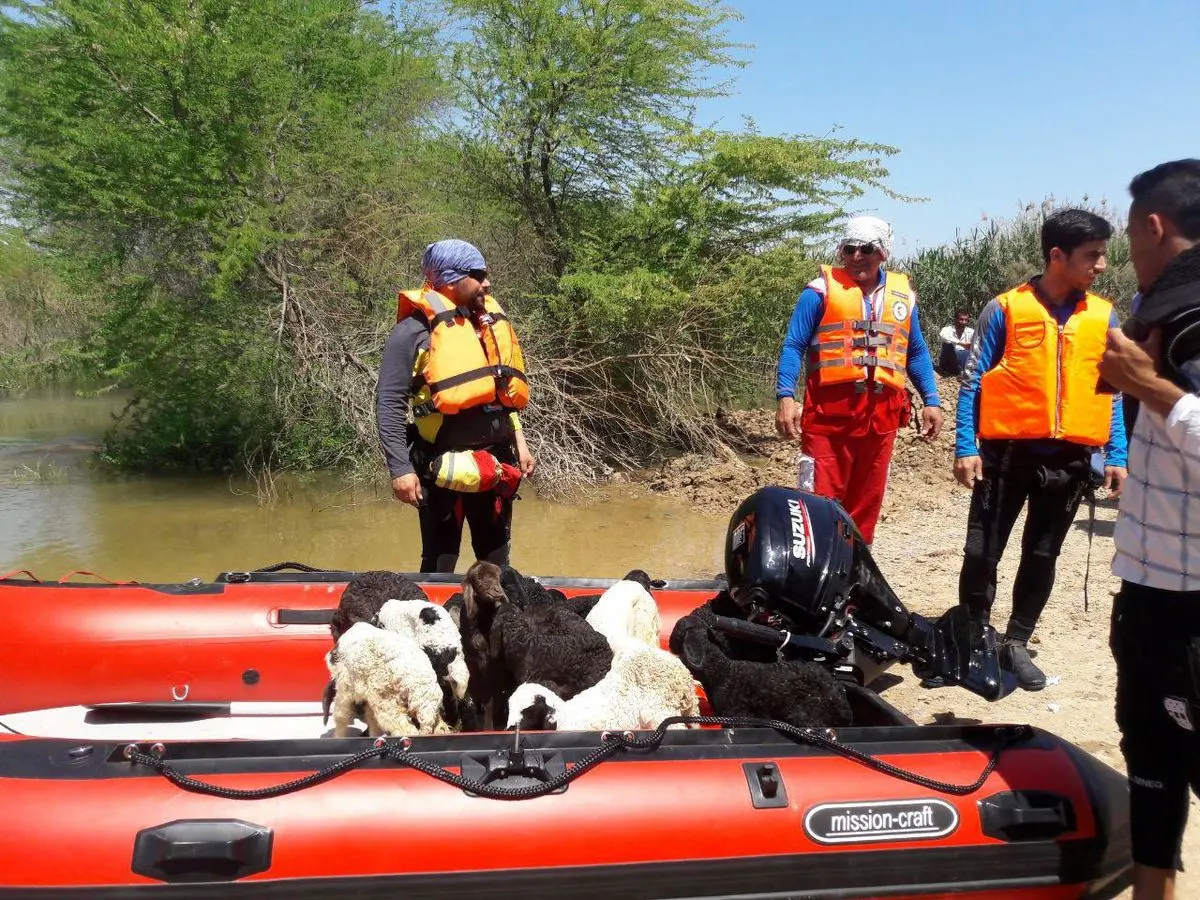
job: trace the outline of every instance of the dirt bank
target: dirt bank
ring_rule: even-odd
[[[907,669],[893,668],[879,687],[889,701],[921,723],[997,721],[1032,724],[1056,732],[1123,772],[1113,711],[1115,676],[1107,641],[1112,597],[1120,583],[1110,574],[1116,503],[1098,504],[1088,582],[1089,609],[1084,609],[1084,585],[1088,564],[1088,510],[1084,504],[1062,550],[1054,592],[1035,634],[1037,661],[1052,681],[1041,693],[1019,692],[993,705],[958,689],[924,690]],[[946,430],[930,445],[909,428],[898,437],[887,497],[874,545],[875,556],[899,596],[919,613],[938,614],[956,601],[969,496],[952,478],[955,382],[943,379],[939,388],[945,404]],[[645,479],[649,490],[684,497],[704,512],[726,516],[756,488],[771,483],[794,485],[798,447],[775,436],[772,411],[760,410],[722,415],[734,451],[717,460],[688,456],[671,462]],[[1200,806],[1193,800],[1192,820],[1184,847],[1185,871],[1179,880],[1179,897],[1200,896],[1200,827],[1194,825]],[[993,621],[1003,628],[1011,607],[1011,590],[1022,518],[1015,529],[1010,550],[1001,564],[999,589]]]

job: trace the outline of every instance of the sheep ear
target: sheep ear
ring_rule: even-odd
[[[709,640],[706,629],[700,628],[691,628],[685,632],[681,648],[680,658],[689,669],[702,668],[708,650]]]
[[[423,607],[419,613],[420,620],[426,625],[434,625],[439,619],[439,612],[437,608],[431,607]]]

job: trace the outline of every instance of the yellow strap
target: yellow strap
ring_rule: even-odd
[[[509,417],[514,433],[520,432],[523,429],[518,415],[516,411],[510,411]]]

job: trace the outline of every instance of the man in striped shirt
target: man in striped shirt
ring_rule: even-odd
[[[1200,792],[1200,522],[1200,159],[1167,162],[1135,177],[1129,188],[1133,199],[1129,215],[1130,251],[1142,294],[1135,315],[1122,330],[1111,330],[1101,366],[1102,377],[1137,405],[1129,447],[1129,473],[1116,526],[1113,572],[1123,580],[1113,608],[1110,641],[1117,669],[1116,715],[1130,786],[1135,900],[1172,898],[1191,791]]]

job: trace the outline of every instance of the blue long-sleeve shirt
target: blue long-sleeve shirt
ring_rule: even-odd
[[[793,397],[805,357],[824,313],[825,296],[810,283],[800,294],[788,325],[777,370],[776,398]],[[922,333],[918,317],[918,305],[914,304],[911,314],[906,369],[909,377],[921,395],[925,405],[937,407],[941,405],[934,374],[932,359]],[[864,297],[864,318],[870,318],[874,294]],[[880,269],[880,285],[885,281],[885,271]]]
[[[970,353],[960,379],[960,390],[956,416],[956,458],[986,454],[987,448],[977,446],[980,393],[979,386],[983,374],[996,366],[1001,360],[1006,343],[1005,315],[998,301],[993,298],[981,312]],[[1127,445],[1121,395],[1117,392],[1113,397],[1109,439],[1104,448],[1104,466],[1126,467],[1127,462]],[[1035,295],[1060,325],[1065,324],[1074,310],[1078,298],[1069,298],[1061,306],[1048,303],[1039,290],[1036,277],[1033,282]],[[1064,447],[1069,442],[1053,439],[1026,440],[1026,447],[1036,453],[1049,453]],[[1110,316],[1110,327],[1121,327],[1115,311]]]

